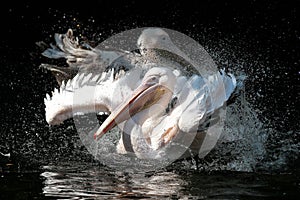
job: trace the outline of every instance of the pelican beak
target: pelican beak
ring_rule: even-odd
[[[122,103],[114,110],[113,110],[109,116],[103,123],[94,135],[94,139],[98,139],[102,137],[103,135],[114,127],[118,124],[124,121],[129,119],[130,117],[154,104],[161,98],[163,94],[165,94],[167,90],[170,90],[168,88],[162,85],[158,84],[154,82],[148,82],[144,81],[133,93],[133,95],[123,103]]]

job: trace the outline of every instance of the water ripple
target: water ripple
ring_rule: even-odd
[[[289,183],[285,183],[285,176],[292,177],[289,175],[272,175],[248,173],[232,172],[201,173],[197,172],[161,171],[149,173],[126,173],[118,171],[112,171],[105,167],[88,163],[61,163],[58,165],[50,165],[42,167],[44,171],[40,175],[43,180],[44,186],[42,191],[47,198],[62,199],[137,199],[231,199],[233,198],[238,199],[242,198],[253,199],[271,199],[275,197],[293,197],[296,193],[297,189],[296,180],[289,179]]]

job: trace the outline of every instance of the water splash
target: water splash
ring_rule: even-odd
[[[296,138],[297,133],[291,131],[284,133],[272,128],[267,122],[263,123],[259,118],[259,116],[253,107],[246,99],[245,90],[242,90],[240,94],[232,104],[228,105],[224,129],[220,138],[216,146],[207,156],[202,159],[193,158],[188,160],[181,160],[176,162],[172,167],[182,167],[181,170],[197,169],[201,171],[229,171],[256,172],[260,171],[265,172],[271,172],[288,170],[289,163],[298,159],[298,153],[300,148],[300,144]],[[112,152],[105,156],[101,155],[100,158],[110,160],[113,155],[114,159],[112,165],[122,166],[125,171],[132,168],[132,163],[137,163],[137,166],[144,166],[144,170],[148,168],[151,172],[151,166],[153,163],[141,160],[134,157],[126,157],[115,152],[115,146],[119,139],[119,134],[116,129],[104,137],[99,146],[96,146],[89,151],[107,152]],[[88,142],[86,134],[89,130],[82,130],[81,137],[83,142]],[[91,146],[86,143],[85,146]],[[97,153],[93,152],[94,156]]]
[[[278,121],[271,121],[267,119],[262,107],[258,105],[266,96],[256,89],[269,77],[273,76],[271,67],[266,63],[260,62],[252,56],[244,49],[239,47],[245,44],[237,44],[231,47],[226,40],[222,41],[219,40],[214,42],[206,42],[204,48],[207,50],[219,67],[226,66],[228,70],[237,74],[246,74],[245,89],[243,95],[239,96],[234,103],[228,106],[226,123],[222,136],[217,145],[204,159],[198,161],[197,167],[194,161],[179,161],[179,165],[186,169],[193,169],[197,168],[205,171],[220,170],[241,171],[251,172],[256,171],[270,172],[279,171],[287,171],[294,168],[293,164],[299,159],[300,142],[299,141],[299,130],[278,130],[274,127],[274,123],[283,123]],[[67,121],[63,126],[52,128],[47,127],[42,111],[43,109],[43,94],[52,89],[44,87],[45,83],[45,77],[44,72],[40,72],[36,70],[29,75],[36,77],[40,77],[38,87],[42,87],[41,94],[35,94],[33,101],[25,107],[18,105],[15,109],[19,109],[19,115],[17,120],[13,114],[8,114],[10,120],[5,124],[10,124],[8,127],[2,123],[0,141],[1,139],[0,151],[4,154],[10,154],[10,161],[0,158],[5,161],[4,165],[15,162],[15,167],[20,163],[26,163],[23,165],[30,165],[33,163],[44,163],[66,161],[70,160],[94,162],[92,157],[81,142],[73,124],[72,120]],[[273,103],[267,99],[263,106]],[[209,36],[206,40],[214,41]],[[206,31],[202,34],[208,34]]]

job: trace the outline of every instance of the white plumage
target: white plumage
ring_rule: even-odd
[[[107,132],[116,126],[121,130],[122,134],[116,150],[120,153],[134,153],[138,158],[157,159],[167,156],[171,159],[192,155],[182,151],[176,151],[176,145],[189,148],[196,155],[203,146],[202,142],[206,136],[206,131],[212,121],[211,116],[224,106],[236,87],[236,80],[233,74],[227,74],[223,70],[204,77],[196,73],[186,74],[186,70],[197,65],[173,43],[167,33],[160,29],[151,28],[144,30],[138,40],[138,45],[141,51],[141,55],[137,56],[129,52],[115,51],[104,51],[96,48],[82,49],[78,47],[78,41],[72,38],[72,32],[68,32],[66,36],[56,35],[58,49],[53,47],[43,53],[49,57],[64,57],[68,59],[68,64],[75,60],[71,67],[72,72],[82,68],[82,73],[78,72],[72,79],[60,81],[60,89],[55,89],[51,96],[47,94],[45,100],[46,121],[51,125],[56,125],[73,116],[89,113],[108,113],[109,117],[105,120],[95,134],[95,138],[99,139]],[[167,66],[168,62],[157,63],[153,58],[157,58],[161,49],[177,55],[179,57],[172,57],[182,64],[190,66],[183,71],[173,66]],[[103,69],[105,63],[113,64],[113,59],[108,59],[107,55],[112,55],[116,57],[120,55],[128,55],[119,59],[119,60],[126,71],[118,69],[118,64]],[[62,71],[62,68],[46,66],[53,71]],[[209,132],[208,137],[214,137],[213,133]],[[207,153],[211,147],[205,147]],[[133,61],[138,61],[134,66],[132,65]],[[127,62],[131,64],[123,66]]]

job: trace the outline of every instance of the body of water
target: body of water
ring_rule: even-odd
[[[1,199],[297,199],[300,187],[299,176],[299,171],[279,174],[250,173],[223,171],[208,172],[200,172],[196,170],[173,169],[144,173],[127,173],[115,171],[95,163],[83,162],[66,162],[68,163],[51,164],[43,166],[37,170],[24,171],[20,172],[6,170],[1,173],[0,181]]]

